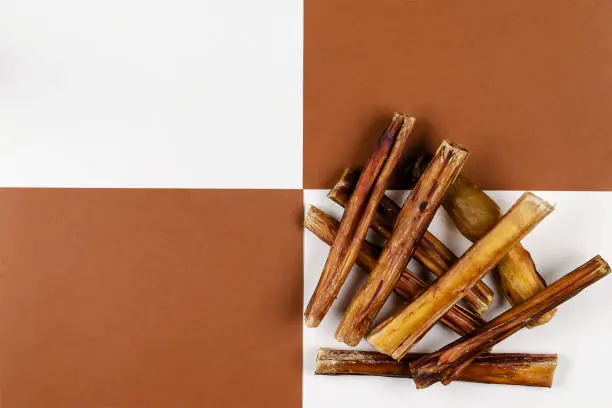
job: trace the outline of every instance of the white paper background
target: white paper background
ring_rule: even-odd
[[[363,281],[365,274],[355,268],[327,317],[317,329],[304,329],[304,364],[303,399],[305,408],[334,407],[360,408],[406,406],[492,408],[540,407],[544,406],[567,407],[609,407],[612,403],[612,395],[609,391],[609,367],[612,363],[610,344],[612,325],[609,314],[612,309],[612,277],[605,278],[561,306],[553,320],[544,326],[532,329],[523,329],[495,347],[496,352],[523,352],[558,353],[559,360],[553,387],[549,389],[461,383],[457,381],[446,387],[438,384],[424,390],[416,390],[412,381],[407,379],[354,376],[313,376],[316,352],[319,347],[348,348],[334,340],[335,330],[352,295]],[[612,261],[611,240],[612,220],[608,213],[612,207],[612,192],[537,192],[540,196],[557,205],[555,211],[530,233],[523,242],[532,255],[540,272],[549,284],[597,254]],[[304,298],[305,306],[315,287],[329,248],[311,233],[304,231]],[[469,247],[469,242],[457,232],[441,209],[429,229],[459,255]],[[413,351],[432,351],[455,339],[458,335],[437,324]],[[305,205],[313,204],[340,219],[341,208],[326,198],[327,190],[305,190]],[[506,210],[522,192],[508,191],[496,191],[489,194]],[[484,316],[489,319],[507,308],[504,299],[496,293],[494,308]],[[366,341],[361,342],[359,349],[371,349]],[[411,261],[412,270],[419,269],[416,263]],[[495,287],[488,276],[485,281]],[[396,192],[396,198],[404,195]]]
[[[65,0],[2,0],[0,4],[0,186],[263,188],[302,188],[302,0],[231,0],[219,1],[117,0],[95,1]]]

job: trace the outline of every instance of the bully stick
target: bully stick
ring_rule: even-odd
[[[410,194],[397,220],[391,237],[387,242],[376,266],[366,282],[352,300],[336,332],[336,339],[352,346],[356,346],[369,329],[373,320],[382,307],[409,261],[418,243],[429,225],[447,190],[460,172],[469,154],[468,151],[457,145],[444,141],[440,146],[425,172]]]
[[[551,387],[557,363],[557,354],[495,353],[494,354],[485,353],[478,356],[457,375],[457,381],[494,384],[517,385],[541,387]],[[409,353],[402,361],[397,361],[383,354],[371,351],[339,350],[320,348],[317,354],[315,375],[364,375],[412,378],[409,363],[425,355],[420,353]]]
[[[337,233],[339,222],[321,210],[311,205],[304,221],[305,228],[312,232],[325,243],[331,245]],[[464,335],[487,323],[478,315],[459,305],[455,305],[441,319],[442,323],[459,334]],[[428,285],[410,271],[406,269],[402,273],[394,289],[395,293],[403,299],[409,302],[418,296]],[[361,248],[357,259],[357,263],[366,273],[370,273],[375,267],[382,248],[377,247],[366,240]]]
[[[490,271],[509,250],[513,247],[546,216],[553,210],[552,206],[542,199],[530,193],[525,193],[486,235],[472,246],[451,268],[445,275],[440,278],[416,299],[402,310],[385,320],[368,335],[367,340],[375,349],[398,360],[402,358],[450,307],[460,300],[469,288]]]
[[[437,276],[441,276],[457,261],[457,257],[439,240],[432,234],[426,231],[415,249],[414,256],[419,262]],[[383,238],[387,239],[391,237],[393,227],[401,209],[392,199],[385,195],[381,200],[375,217],[371,225],[372,229]],[[356,169],[346,169],[340,179],[328,194],[329,198],[341,206],[346,207],[359,177],[360,171]],[[494,297],[493,291],[483,282],[479,281],[466,295],[463,300],[469,309],[479,314],[487,310]]]
[[[495,202],[486,194],[461,174],[448,192],[443,202],[443,206],[462,234],[472,241],[476,241],[485,235],[487,231],[493,227],[501,215],[501,211]],[[546,287],[546,283],[537,270],[529,252],[519,243],[503,258],[497,266],[495,276],[499,279],[500,285],[509,303],[513,306],[521,303]],[[554,309],[530,323],[529,328],[548,322],[555,313]]]
[[[527,325],[535,319],[556,307],[611,272],[610,267],[599,255],[592,259],[517,306],[515,306],[491,321],[485,326],[444,347],[435,353],[428,354],[410,364],[410,368],[418,388],[426,388],[439,380],[446,384],[460,377],[461,373],[475,357]]]
[[[382,135],[376,150],[367,163],[357,182],[354,193],[350,199],[341,221],[337,236],[333,243],[316,288],[305,311],[305,323],[307,327],[317,327],[328,311],[336,297],[348,274],[352,265],[346,262],[349,248],[355,255],[358,250],[358,243],[352,244],[353,240],[358,238],[355,233],[360,233],[359,224],[366,210],[372,206],[377,207],[378,202],[370,203],[377,198],[373,197],[368,203],[373,189],[377,191],[381,188],[377,182],[380,173],[387,170],[386,161],[390,154],[398,160],[402,152],[398,154],[394,144],[399,139],[403,142],[415,119],[399,114],[395,114],[391,122]]]

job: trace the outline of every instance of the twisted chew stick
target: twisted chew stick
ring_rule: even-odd
[[[557,355],[550,354],[497,353],[493,354],[485,353],[477,357],[456,376],[458,381],[494,384],[517,385],[540,387],[551,387],[557,363]],[[409,363],[424,356],[424,354],[410,353],[401,361],[397,361],[383,354],[369,351],[343,350],[336,350],[320,348],[317,355],[315,375],[364,375],[412,378]]]
[[[333,242],[337,233],[339,223],[333,218],[316,207],[312,206],[309,209],[304,221],[304,226],[323,241],[329,245]],[[441,318],[441,322],[454,331],[461,335],[464,335],[479,327],[483,326],[486,322],[478,315],[459,305],[455,305]],[[397,295],[409,302],[418,296],[428,285],[407,269],[403,271],[395,287],[394,291]],[[365,240],[357,258],[357,263],[366,273],[370,273],[375,267],[382,249]]]
[[[369,211],[370,207],[378,205],[375,194],[370,200],[370,195],[374,188],[374,194],[381,189],[380,183],[376,182],[381,171],[387,171],[386,161],[390,154],[397,161],[401,155],[394,146],[398,139],[403,143],[414,122],[413,118],[409,118],[400,114],[395,114],[391,122],[380,138],[379,144],[376,150],[369,160],[359,178],[354,193],[350,199],[341,221],[337,236],[332,245],[317,286],[309,302],[305,312],[305,323],[307,327],[317,327],[325,316],[334,301],[350,270],[352,263],[346,261],[351,257],[355,257],[358,250],[361,230],[360,221],[364,215],[364,211]]]
[[[429,225],[447,190],[460,172],[468,156],[468,151],[459,146],[446,141],[441,144],[432,160],[417,184],[411,192],[397,220],[391,237],[387,242],[376,266],[365,283],[353,299],[336,332],[336,339],[342,341],[351,346],[356,346],[369,329],[373,320],[382,307],[409,261],[418,243]]]
[[[473,242],[485,235],[497,222],[501,215],[501,211],[495,202],[486,194],[461,174],[448,192],[442,204],[446,211],[457,226],[461,233]],[[519,243],[500,261],[495,270],[498,279],[506,297],[512,306],[518,305],[546,287],[546,283],[537,270],[529,252]],[[557,310],[553,309],[532,322],[528,327],[532,327],[546,323],[554,316]]]
[[[574,296],[587,287],[610,273],[610,266],[599,255],[589,261],[563,277],[524,302],[503,313],[483,327],[446,346],[434,353],[426,355],[410,364],[410,370],[414,377],[417,388],[426,388],[439,380],[446,384],[460,377],[461,373],[478,355],[527,325],[531,322]]]
[[[545,217],[553,210],[552,206],[542,199],[531,193],[525,193],[488,233],[465,253],[444,276],[440,278],[416,299],[402,310],[385,320],[368,335],[367,340],[377,350],[398,360],[402,358],[450,307],[460,300],[469,289],[498,263],[500,259]]]
[[[456,256],[440,241],[432,234],[426,231],[417,245],[413,256],[424,266],[438,277],[442,276],[457,260]],[[394,201],[387,196],[383,196],[380,202],[371,227],[377,234],[386,239],[391,237],[393,227],[401,209]],[[340,179],[328,194],[329,198],[341,206],[346,207],[359,177],[360,171],[356,169],[346,169]],[[479,314],[487,310],[494,297],[493,291],[483,282],[479,281],[466,295],[463,300],[469,309]],[[416,175],[421,175],[424,170],[419,169],[412,172]]]

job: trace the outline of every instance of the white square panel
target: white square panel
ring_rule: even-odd
[[[319,347],[349,348],[333,339],[335,330],[352,296],[359,288],[365,274],[355,267],[330,312],[317,329],[303,329],[303,408],[333,407],[368,408],[376,406],[417,406],[471,408],[504,408],[552,406],[559,407],[609,407],[612,402],[612,397],[607,390],[608,367],[612,362],[609,346],[612,330],[608,315],[612,307],[612,277],[605,278],[561,306],[552,321],[543,326],[532,329],[524,329],[497,345],[494,352],[511,352],[558,353],[559,361],[552,389],[453,382],[447,387],[437,384],[425,390],[417,390],[410,379],[355,376],[314,376],[316,353]],[[612,261],[612,240],[609,235],[612,223],[608,213],[612,207],[612,192],[536,192],[541,196],[556,205],[556,210],[529,234],[523,242],[532,255],[540,272],[549,284],[597,254]],[[304,308],[311,296],[330,248],[308,231],[304,231]],[[471,244],[460,235],[444,212],[440,209],[429,229],[457,254],[461,254]],[[414,351],[433,351],[457,338],[456,334],[437,324],[416,347]],[[326,190],[306,190],[304,194],[305,208],[311,203],[340,219],[341,208],[326,198]],[[511,191],[489,192],[505,211],[519,196],[521,192]],[[484,316],[489,320],[507,308],[506,301],[496,292],[494,307]],[[395,306],[388,302],[379,319]],[[372,349],[363,340],[358,349]],[[397,198],[405,196],[405,192],[394,192]],[[484,280],[495,288],[491,279],[488,275]],[[417,269],[413,260],[410,267]]]
[[[0,5],[0,186],[174,187],[221,188],[300,188],[302,182],[302,0],[163,1],[127,0],[88,1],[68,0],[4,0]]]

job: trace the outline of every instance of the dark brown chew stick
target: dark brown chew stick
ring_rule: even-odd
[[[457,381],[494,384],[517,385],[540,387],[551,387],[557,363],[557,354],[552,354],[495,353],[493,354],[481,354],[457,375]],[[371,351],[339,350],[320,348],[317,357],[315,375],[365,375],[412,378],[409,363],[425,355],[417,353],[409,353],[402,361],[397,361],[383,354]]]
[[[505,312],[484,326],[433,353],[426,355],[410,364],[417,388],[426,388],[439,380],[446,384],[456,379],[477,355],[484,352],[488,349],[527,325],[534,320],[571,298],[590,285],[609,274],[611,268],[599,255],[558,280],[529,299]]]
[[[305,228],[312,232],[325,243],[331,245],[337,233],[339,222],[316,207],[312,206],[309,209],[304,221]],[[478,315],[459,305],[455,305],[441,318],[441,322],[452,330],[461,335],[464,335],[487,323]],[[397,295],[409,302],[419,295],[428,285],[407,269],[402,272],[394,290]],[[382,249],[367,241],[364,242],[357,259],[357,263],[366,273],[370,273],[375,267]]]
[[[337,236],[332,245],[318,283],[305,311],[305,326],[310,327],[317,327],[325,316],[346,279],[348,272],[342,265],[346,257],[347,249],[355,234],[356,229],[364,211],[370,193],[386,160],[390,153],[400,130],[404,125],[404,119],[402,115],[396,114],[391,122],[380,138],[378,147],[367,163],[356,184],[355,190],[349,201],[341,221]]]
[[[376,266],[366,282],[352,300],[336,332],[336,339],[352,346],[356,346],[369,329],[373,320],[384,304],[414,252],[418,243],[432,220],[447,190],[460,172],[469,154],[468,151],[457,145],[444,141],[441,145],[421,178],[408,197],[396,222],[392,236],[388,240]]]
[[[456,256],[439,240],[432,234],[426,231],[417,245],[413,256],[424,266],[438,277],[442,276],[457,260]],[[382,237],[389,240],[393,231],[393,227],[401,209],[394,201],[387,196],[383,196],[379,204],[377,212],[370,227]],[[353,192],[360,173],[359,169],[346,169],[341,178],[332,189],[328,195],[331,200],[345,208]],[[483,282],[479,281],[466,295],[463,300],[468,308],[476,313],[481,314],[488,309],[494,297],[493,291]]]

